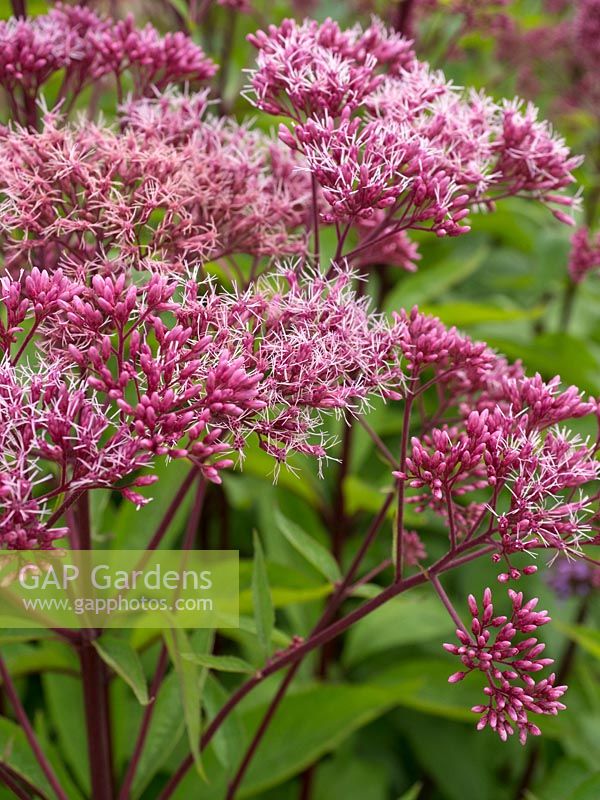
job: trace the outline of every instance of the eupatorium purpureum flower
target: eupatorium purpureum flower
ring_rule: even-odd
[[[13,120],[32,127],[37,125],[37,104],[46,81],[62,69],[63,77],[57,100],[70,108],[85,87],[111,73],[116,81],[119,94],[123,93],[123,76],[130,75],[135,95],[140,96],[155,88],[161,90],[170,84],[184,81],[205,81],[215,74],[216,66],[192,40],[182,33],[168,33],[163,37],[149,24],[143,29],[136,28],[132,16],[118,22],[99,16],[88,8],[58,4],[46,14],[29,18],[0,21],[0,84],[9,95]]]
[[[465,219],[472,207],[492,207],[498,199],[518,195],[535,198],[556,209],[552,212],[564,223],[572,220],[562,209],[575,203],[563,190],[573,182],[572,170],[581,163],[543,121],[537,120],[537,110],[516,100],[497,103],[483,94],[460,90],[409,53],[408,41],[378,26],[369,46],[356,44],[367,36],[354,29],[344,32],[328,19],[321,27],[312,21],[300,25],[287,19],[280,28],[272,27],[249,38],[258,49],[257,67],[251,74],[251,97],[260,109],[290,118],[290,127],[280,126],[280,139],[306,157],[307,168],[322,189],[328,208],[320,210],[324,221],[352,225],[386,209],[385,218],[372,243],[411,228],[432,230],[439,235],[457,235],[470,230]]]
[[[575,283],[580,283],[586,276],[586,275],[594,270],[600,269],[600,233],[593,237],[590,232],[586,227],[580,227],[574,234],[571,240],[571,248],[568,265],[568,269],[571,280]]]
[[[50,508],[57,496],[73,497],[84,490],[113,487],[139,504],[135,469],[150,465],[157,457],[186,458],[209,480],[220,482],[219,471],[232,465],[228,452],[243,453],[247,436],[256,433],[261,447],[281,464],[293,450],[322,458],[328,441],[321,425],[324,413],[358,411],[373,393],[396,396],[404,381],[397,357],[397,326],[370,312],[367,300],[356,297],[345,273],[327,281],[317,275],[298,278],[294,270],[283,271],[281,277],[242,293],[220,294],[195,280],[152,275],[144,282],[131,282],[126,275],[93,276],[89,284],[34,268],[31,273],[2,279],[1,290],[7,313],[0,340],[3,350],[0,426],[2,448],[0,514],[1,542],[10,547],[47,546],[65,531],[54,526],[61,516]],[[34,363],[22,367],[26,345],[33,339],[39,348]]]
[[[363,31],[359,26],[343,32],[335,22],[328,18],[322,25],[313,20],[306,20],[301,24],[286,18],[279,27],[271,25],[267,32],[260,31],[247,38],[257,49],[257,69],[251,72],[251,86],[258,106],[269,113],[282,114],[297,119],[312,115],[319,116],[325,112],[335,117],[347,107],[356,108],[380,82],[382,69],[396,72],[413,61],[414,57],[410,42],[398,35],[386,30],[381,22],[374,19],[370,27]]]
[[[76,126],[61,126],[54,116],[47,117],[40,134],[19,127],[0,134],[0,240],[8,267],[23,267],[27,262],[40,267],[61,266],[87,273],[127,268],[160,270],[166,261],[170,271],[240,252],[272,258],[305,250],[303,226],[309,189],[303,173],[294,173],[294,155],[265,136],[233,121],[199,118],[204,101],[204,95],[171,104],[160,125],[152,126],[152,121],[165,105],[161,99],[128,106],[126,118],[130,123],[124,132],[83,122]]]
[[[560,427],[565,421],[596,413],[596,402],[586,401],[574,386],[561,390],[558,376],[545,383],[538,374],[528,378],[519,365],[510,365],[484,345],[445,328],[439,320],[423,315],[414,308],[410,315],[405,312],[398,314],[400,343],[408,376],[407,390],[413,398],[429,390],[437,392],[437,412],[423,433],[412,437],[403,469],[393,471],[396,478],[407,485],[406,502],[415,503],[419,511],[430,509],[446,521],[451,542],[470,537],[487,528],[487,543],[493,546],[493,561],[506,563],[508,570],[500,573],[500,581],[515,579],[536,570],[530,562],[519,571],[510,558],[520,552],[532,557],[539,551],[546,551],[552,561],[557,555],[582,556],[586,545],[594,540],[597,527],[598,492],[595,486],[600,464],[595,457],[597,447]],[[452,423],[444,424],[445,415],[452,418]]]

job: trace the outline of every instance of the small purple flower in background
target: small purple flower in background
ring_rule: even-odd
[[[562,559],[556,561],[549,569],[545,576],[546,582],[561,600],[565,600],[571,597],[585,597],[600,588],[600,567],[582,560],[572,560]]]
[[[404,555],[407,565],[411,566],[415,566],[425,559],[427,556],[426,548],[419,535],[416,531],[405,531],[403,536],[404,542]]]

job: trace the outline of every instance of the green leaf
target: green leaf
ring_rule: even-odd
[[[318,684],[285,696],[263,738],[237,795],[241,799],[254,796],[282,783],[300,773],[327,753],[332,752],[353,733],[374,720],[394,705],[394,700],[388,692],[374,687],[345,684]],[[222,800],[226,793],[227,777],[223,771],[215,775],[211,769],[210,781],[202,795],[203,800]],[[251,707],[242,717],[244,726],[250,736],[255,732],[269,707],[269,702]],[[198,795],[194,781],[188,776],[173,796],[173,800],[187,800]]]
[[[259,637],[256,623],[254,619],[240,614],[239,624],[239,628],[224,628],[219,631],[220,635],[243,645],[245,645],[249,642]],[[270,644],[282,649],[290,645],[291,637],[286,633],[277,628],[273,628],[270,639]]]
[[[556,763],[552,767],[551,771],[544,779],[539,786],[535,785],[535,795],[542,800],[563,800],[568,797],[575,787],[580,786],[589,776],[589,771],[584,762],[577,759],[563,757]]]
[[[577,789],[568,796],[568,800],[597,800],[600,796],[600,772],[597,772],[581,784]]]
[[[416,273],[400,281],[388,297],[384,306],[385,312],[397,311],[403,308],[409,309],[414,305],[438,298],[449,289],[465,280],[477,270],[487,255],[487,248],[479,247],[474,253],[464,258],[452,258],[427,268],[422,268]]]
[[[68,675],[47,673],[42,676],[42,684],[52,725],[57,734],[60,747],[61,754],[71,770],[74,776],[86,795],[90,795],[89,765],[86,727],[83,708],[81,680]]]
[[[115,549],[144,549],[190,470],[190,464],[184,460],[174,460],[168,463],[158,463],[152,472],[160,479],[143,492],[153,500],[138,510],[131,502],[122,502],[113,520],[107,519],[104,523],[106,529],[100,532],[105,535],[108,530],[111,534],[111,547]],[[193,492],[188,492],[185,499],[181,502],[160,547],[168,548],[182,528],[184,522],[187,517],[192,500]]]
[[[344,745],[330,758],[320,763],[317,768],[314,783],[314,800],[332,800],[332,798],[343,798],[343,800],[388,800],[390,776],[389,771],[380,760],[362,758],[352,747],[353,742],[349,742]]]
[[[178,675],[174,671],[164,678],[155,701],[155,705],[148,733],[135,776],[132,789],[134,797],[140,797],[151,780],[167,759],[180,740],[185,728],[185,723]]]
[[[470,709],[474,705],[479,703],[483,686],[482,675],[473,674],[468,680],[449,686],[448,677],[453,670],[451,659],[441,656],[403,660],[368,677],[369,684],[386,689],[397,705],[420,712],[427,715],[449,720],[474,723],[474,716]]]
[[[331,684],[317,686],[285,697],[260,746],[260,751],[251,764],[241,790],[240,797],[248,797],[278,784],[300,772],[326,753],[336,749],[349,735],[378,717],[394,703],[387,692],[370,687],[356,685]],[[268,707],[264,706],[253,709],[243,717],[248,730],[255,730]]]
[[[600,631],[583,626],[569,625],[558,621],[554,624],[569,637],[586,651],[600,660]]]
[[[199,667],[191,661],[183,658],[183,653],[189,653],[191,649],[190,643],[184,630],[174,628],[164,630],[164,638],[172,662],[179,680],[182,703],[189,744],[196,768],[199,774],[204,778],[200,748],[202,686],[206,671],[197,669]]]
[[[149,702],[147,686],[141,662],[137,653],[129,643],[122,638],[105,634],[101,638],[94,641],[94,646],[101,657],[131,688],[140,705],[147,705]]]
[[[444,791],[438,794],[446,800],[484,800],[499,800],[512,796],[507,793],[497,794],[499,767],[494,762],[501,748],[490,747],[490,740],[476,731],[473,719],[470,726],[457,724],[449,720],[439,719],[432,726],[432,720],[420,714],[403,710],[390,714],[390,722],[397,727],[397,736],[407,743],[415,763],[413,768],[420,774],[432,776],[435,787]],[[509,742],[504,750],[511,750],[515,753],[519,742]]]
[[[252,578],[252,593],[254,605],[254,611],[257,633],[260,645],[265,657],[269,656],[271,649],[271,637],[275,619],[273,606],[264,556],[259,536],[255,530],[253,535],[254,549],[254,562]]]
[[[323,583],[320,577],[310,576],[304,571],[279,563],[267,562],[266,566],[271,597],[274,608],[284,607],[294,604],[306,603],[326,597],[332,590],[332,585],[328,583]],[[239,608],[241,614],[251,613],[254,607],[252,588],[252,577],[253,565],[251,561],[245,559],[240,562],[240,585]]]
[[[561,376],[564,385],[574,384],[585,390],[596,394],[600,389],[600,358],[589,342],[567,334],[552,333],[539,336],[529,342],[515,342],[502,338],[488,337],[489,344],[511,359],[522,359],[529,372],[538,371],[547,379],[557,374]]]
[[[344,480],[343,488],[345,507],[349,516],[361,511],[366,511],[376,514],[380,511],[384,501],[386,493],[392,489],[391,485],[385,489],[380,489],[354,475],[350,475]],[[408,505],[405,509],[405,522],[407,526],[420,528],[425,525],[426,515],[417,513]],[[388,519],[394,519],[396,511],[393,503],[388,510],[387,515]]]
[[[83,795],[74,782],[62,758],[59,750],[51,740],[47,726],[47,721],[45,716],[40,713],[36,713],[34,722],[34,726],[37,738],[52,767],[61,786],[65,791],[69,800],[84,800]]]
[[[415,783],[412,787],[399,798],[399,800],[417,800],[421,792],[422,787],[422,783]]]
[[[315,477],[304,472],[301,479],[289,469],[281,469],[277,478],[277,487],[289,490],[308,502],[312,506],[317,506],[321,501],[319,484]],[[274,472],[274,463],[271,457],[257,446],[251,444],[244,454],[243,473],[265,479],[269,477],[271,484]]]
[[[210,654],[182,653],[182,658],[209,669],[225,672],[240,673],[252,673],[255,671],[253,666],[242,659],[232,656],[218,656]]]
[[[352,666],[381,652],[405,645],[433,640],[452,633],[452,624],[447,613],[437,598],[429,594],[414,592],[404,596],[394,598],[360,621],[350,630],[347,637],[343,660],[347,666]]]
[[[21,728],[15,723],[4,717],[0,717],[0,761],[8,766],[18,775],[37,788],[47,797],[54,797],[54,793],[38,763]]]
[[[338,564],[332,554],[321,544],[297,525],[286,517],[277,509],[275,515],[277,526],[288,541],[310,564],[325,577],[333,583],[340,581],[341,575]]]
[[[43,629],[38,630],[34,629],[15,629],[5,628],[0,635],[0,645],[3,647],[8,644],[20,643],[45,639],[53,639],[55,634],[47,630]]]
[[[444,324],[465,328],[475,325],[503,322],[508,323],[520,320],[536,319],[543,315],[544,308],[540,306],[528,309],[514,308],[508,309],[489,304],[462,301],[433,305],[420,305],[420,312],[438,317]]]
[[[240,717],[239,710],[236,708],[228,715],[218,729],[212,741],[212,746],[217,758],[222,765],[228,768],[238,764],[244,752],[246,743],[245,732]],[[208,718],[212,720],[228,700],[229,695],[213,674],[209,674],[206,681],[203,702]]]
[[[79,669],[78,661],[72,649],[64,642],[54,639],[43,640],[37,645],[20,642],[15,642],[11,644],[7,644],[2,647],[2,653],[8,668],[13,678],[32,673],[51,672],[68,672],[77,673]]]

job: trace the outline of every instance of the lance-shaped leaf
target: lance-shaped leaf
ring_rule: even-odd
[[[114,671],[120,677],[129,685],[140,705],[147,705],[149,701],[146,681],[139,656],[132,646],[124,639],[114,636],[103,635],[100,639],[95,640],[93,644],[100,656]]]
[[[333,583],[339,581],[341,577],[338,565],[334,557],[324,546],[277,510],[275,516],[277,524],[282,533],[288,541],[307,561],[325,577]]]
[[[255,531],[253,536],[254,546],[254,559],[252,579],[252,590],[257,636],[265,657],[269,656],[271,649],[271,638],[275,619],[265,560],[259,536]]]

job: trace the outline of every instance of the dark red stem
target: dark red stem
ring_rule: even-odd
[[[470,542],[459,545],[454,553],[460,558],[453,560],[453,554],[448,553],[437,561],[429,570],[396,582],[386,588],[379,594],[327,627],[312,635],[305,641],[292,647],[280,655],[274,658],[261,670],[235,691],[207,727],[201,740],[201,748],[205,748],[209,743],[223,722],[242,699],[248,695],[255,687],[271,675],[300,660],[307,654],[320,647],[340,635],[357,622],[398,595],[430,580],[431,575],[440,574],[481,556],[482,549],[467,555],[466,551],[485,543],[487,535],[483,535]],[[193,764],[193,757],[187,756],[175,772],[159,797],[159,800],[168,800]]]
[[[21,727],[38,763],[55,794],[58,800],[69,800],[60,784],[49,761],[46,757],[40,745],[14,685],[4,660],[0,656],[0,675],[5,692],[13,708],[15,716]]]

